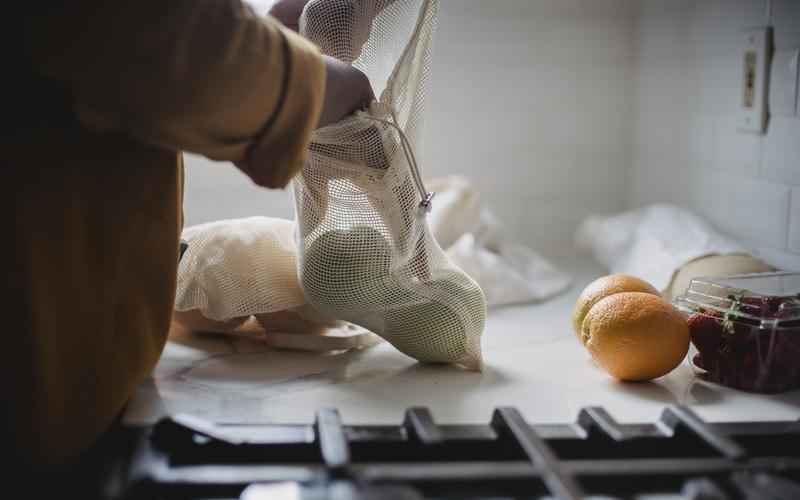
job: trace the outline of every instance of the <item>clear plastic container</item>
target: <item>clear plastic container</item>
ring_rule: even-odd
[[[779,272],[744,275],[721,278],[693,278],[687,291],[674,299],[673,304],[687,316],[691,338],[690,361],[696,372],[706,379],[741,390],[766,393],[781,392],[800,387],[800,273]]]

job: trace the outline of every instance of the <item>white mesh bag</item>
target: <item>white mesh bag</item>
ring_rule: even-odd
[[[176,311],[198,310],[207,319],[224,322],[239,319],[245,319],[252,315],[276,312],[296,308],[306,303],[297,278],[296,245],[294,238],[295,225],[292,221],[261,216],[248,218],[218,221],[185,228],[181,237],[187,241],[188,246],[179,263],[175,307]]]
[[[177,322],[186,328],[242,336],[278,348],[312,351],[338,351],[364,348],[376,344],[375,334],[320,313],[306,303],[297,276],[295,225],[294,221],[265,217],[251,217],[202,224],[186,228],[181,236],[189,244],[179,263],[175,307]],[[194,315],[181,316],[192,312],[199,313],[203,320]]]
[[[451,263],[434,239],[425,218],[433,196],[426,191],[414,157],[421,129],[426,80],[429,72],[431,41],[436,22],[437,0],[311,0],[300,18],[300,33],[317,44],[323,52],[354,65],[366,74],[380,99],[364,111],[314,132],[306,165],[293,182],[298,226],[298,274],[306,300],[317,310],[364,327],[382,336],[399,350],[420,361],[454,363],[474,370],[481,367],[480,337],[484,327],[487,303],[478,284]]]

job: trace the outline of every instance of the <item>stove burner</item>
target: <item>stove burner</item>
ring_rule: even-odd
[[[426,408],[408,409],[402,426],[343,425],[336,409],[320,410],[314,425],[213,425],[189,416],[176,416],[138,433],[132,454],[107,482],[109,498],[152,499],[328,499],[344,500],[458,498],[537,498],[586,499],[800,500],[800,450],[800,422],[707,423],[685,406],[667,407],[658,422],[651,424],[618,424],[602,407],[583,408],[575,424],[529,425],[515,408],[497,408],[489,425],[437,425]]]

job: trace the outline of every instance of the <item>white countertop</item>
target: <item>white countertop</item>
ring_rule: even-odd
[[[688,404],[703,418],[714,421],[799,419],[800,415],[800,391],[771,396],[748,394],[697,380],[686,362],[658,381],[632,384],[616,382],[595,366],[570,329],[570,316],[577,294],[590,281],[603,273],[602,269],[586,261],[574,260],[558,263],[575,276],[575,284],[567,293],[542,304],[509,308],[491,312],[483,339],[485,368],[482,373],[465,372],[454,368],[420,365],[385,343],[362,352],[326,355],[270,350],[258,343],[242,339],[205,337],[178,333],[168,345],[151,378],[139,388],[126,413],[125,421],[130,424],[152,423],[166,414],[189,413],[220,423],[311,423],[318,408],[337,406],[346,424],[399,424],[405,409],[412,406],[429,406],[436,420],[443,423],[486,423],[496,406],[516,406],[531,423],[573,422],[581,407],[602,405],[620,422],[644,422],[656,420],[666,404]]]

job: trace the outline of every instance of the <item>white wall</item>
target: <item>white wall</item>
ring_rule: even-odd
[[[424,163],[428,176],[463,172],[479,186],[487,202],[517,238],[548,254],[559,254],[572,247],[573,233],[579,221],[592,212],[612,212],[624,208],[625,189],[624,170],[629,161],[629,127],[633,104],[628,97],[631,92],[633,13],[631,2],[620,0],[444,0],[438,39],[434,51],[433,82],[428,116]]]
[[[739,31],[742,27],[766,24],[767,0],[646,0],[641,2],[635,39],[637,61],[635,70],[637,91],[634,141],[631,171],[632,205],[669,201],[686,205],[706,217],[721,229],[745,241],[760,251],[765,258],[782,267],[800,269],[800,118],[773,116],[765,136],[743,134],[736,131],[735,114],[739,101],[741,72],[739,53]],[[800,46],[800,0],[771,0],[776,50]]]
[[[434,63],[422,165],[427,175],[465,174],[478,184],[488,203],[519,239],[549,254],[561,254],[572,247],[572,235],[578,222],[589,213],[623,210],[626,196],[625,173],[630,151],[633,79],[631,73],[635,11],[630,0],[442,0],[440,27],[434,47]],[[289,193],[259,190],[231,167],[188,155],[185,211],[188,224],[257,214],[292,217]]]

